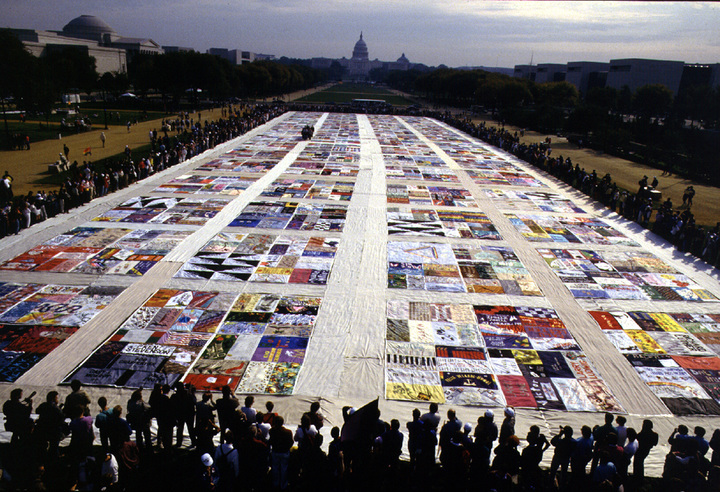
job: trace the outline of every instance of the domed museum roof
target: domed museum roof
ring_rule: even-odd
[[[116,34],[115,30],[110,27],[106,22],[96,16],[88,15],[82,15],[73,19],[66,25],[62,29],[63,33],[70,36],[85,37],[91,36],[95,37],[99,37],[105,34]]]
[[[360,38],[355,45],[353,51],[352,58],[357,59],[368,60],[368,49],[366,44],[362,37],[362,33],[361,31]]]

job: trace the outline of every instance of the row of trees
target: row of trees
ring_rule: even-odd
[[[306,66],[263,61],[237,66],[220,57],[193,52],[182,52],[159,55],[135,54],[129,61],[127,73],[105,73],[100,77],[96,70],[95,60],[84,51],[77,48],[49,49],[45,56],[38,58],[30,54],[9,30],[0,30],[0,97],[4,101],[12,96],[18,109],[48,113],[64,92],[79,91],[89,94],[96,92],[117,96],[131,89],[143,96],[153,93],[160,94],[164,102],[176,103],[189,92],[197,94],[201,90],[204,97],[219,100],[235,97],[266,97],[308,88],[324,80],[327,74]]]
[[[648,164],[687,171],[697,176],[716,166],[716,151],[720,144],[717,130],[720,126],[720,89],[697,85],[683,88],[676,97],[667,87],[657,84],[643,86],[633,92],[626,86],[619,90],[607,87],[590,89],[583,99],[573,84],[566,82],[536,83],[532,81],[479,70],[462,70],[444,68],[424,73],[381,73],[380,80],[398,89],[411,90],[435,103],[458,107],[482,106],[507,123],[548,133],[564,132],[576,141],[604,151],[636,159]]]
[[[242,65],[235,65],[220,57],[193,52],[179,52],[160,55],[135,55],[129,63],[128,72],[129,82],[140,95],[153,91],[177,100],[189,89],[201,89],[214,99],[225,99],[231,97],[266,97],[309,88],[324,80],[325,73],[306,66],[294,64],[284,64],[268,61],[258,61]]]

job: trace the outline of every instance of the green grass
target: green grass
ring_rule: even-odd
[[[41,178],[34,180],[32,183],[39,186],[50,186],[59,187],[67,179],[68,172],[53,174],[46,170]],[[93,163],[93,167],[96,172],[106,172],[109,170],[106,164],[118,162],[125,158],[124,152],[123,152],[95,161],[92,160],[92,156],[87,156]],[[141,159],[147,157],[151,154],[151,144],[146,144],[132,149],[132,158],[133,162],[137,162]]]
[[[49,126],[44,123],[30,122],[22,123],[15,121],[7,120],[8,131],[11,136],[16,133],[23,135],[28,135],[30,138],[31,149],[33,143],[44,140],[53,139],[57,139],[58,133],[60,133],[60,123],[50,123]],[[3,142],[0,146],[3,150],[8,149],[8,138],[5,131],[5,123],[0,120],[0,142]]]
[[[350,103],[355,99],[380,99],[395,106],[407,106],[415,104],[414,102],[401,96],[390,94],[375,94],[348,92],[348,93],[329,92],[321,91],[304,97],[297,100],[297,102],[320,103]]]
[[[75,134],[74,128],[61,130],[60,122],[64,117],[68,123],[74,122],[74,115],[66,116],[59,114],[52,114],[47,118],[48,124],[44,117],[30,116],[25,123],[21,123],[19,114],[12,114],[7,117],[8,134],[12,135],[16,133],[29,136],[31,144],[44,140],[57,139],[58,133],[67,134]],[[134,111],[112,109],[107,112],[109,126],[125,126],[128,121],[143,121],[143,111]],[[103,110],[98,108],[83,108],[84,115],[90,118],[94,130],[104,129],[104,117]],[[7,149],[9,145],[6,135],[4,118],[0,115],[0,149]],[[146,116],[148,120],[160,119],[166,116],[163,112],[147,112]],[[118,112],[120,117],[119,122],[117,118]]]
[[[108,125],[125,125],[127,121],[142,120],[143,116],[143,111],[139,110],[127,110],[116,108],[107,108]],[[27,115],[27,122],[43,121],[41,122],[59,123],[64,119],[69,123],[75,120],[76,115],[67,115],[61,113],[51,114],[46,118],[45,115]],[[104,116],[102,107],[81,107],[81,112],[84,116],[89,117],[95,127],[99,125],[104,125]],[[164,112],[149,111],[146,113],[148,119],[159,119],[167,116]],[[8,122],[13,121],[20,121],[20,114],[7,114]],[[116,118],[118,112],[120,116],[119,123]]]
[[[397,95],[384,88],[365,84],[353,83],[337,84],[322,91],[311,94],[297,100],[297,102],[320,103],[350,103],[355,99],[380,99],[395,106],[407,106],[415,104],[412,100]]]
[[[392,93],[385,88],[366,84],[352,83],[340,83],[327,88],[324,92],[348,92],[364,94],[367,96],[384,94],[391,95]],[[369,96],[364,98],[370,98]]]

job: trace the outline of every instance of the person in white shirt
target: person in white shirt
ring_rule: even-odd
[[[627,420],[624,416],[620,415],[616,417],[617,428],[616,426],[617,434],[618,438],[617,443],[619,446],[623,447],[625,446],[625,442],[627,438],[627,428],[625,425]]]
[[[103,484],[107,487],[112,487],[118,483],[119,477],[119,469],[118,462],[112,453],[107,453],[101,466],[101,480]]]

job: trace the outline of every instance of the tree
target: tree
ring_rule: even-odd
[[[88,93],[92,92],[96,87],[98,76],[95,59],[88,54],[86,50],[73,47],[64,47],[60,49],[51,49],[48,53],[42,60],[48,67],[52,82],[56,89],[63,93],[72,90],[81,90]]]
[[[631,90],[628,85],[623,85],[618,94],[618,110],[623,114],[628,114],[632,112],[632,107],[633,95]]]
[[[525,83],[516,79],[512,79],[501,86],[498,95],[501,107],[506,108],[521,106],[533,103],[533,97],[531,92]]]
[[[4,117],[6,137],[9,143],[10,137],[7,123],[6,100],[12,97],[17,107],[24,108],[31,104],[37,81],[32,77],[37,71],[37,59],[26,50],[19,39],[7,29],[1,29],[0,34],[0,80],[0,98]]]
[[[332,61],[327,73],[327,78],[330,80],[334,80],[338,81],[341,80],[346,71],[346,67],[342,66],[337,60]]]
[[[607,111],[614,111],[618,106],[619,93],[617,89],[610,87],[596,87],[589,90],[585,100],[588,105],[597,107]]]
[[[568,108],[576,105],[579,98],[579,94],[577,88],[568,82],[564,81],[560,82],[547,82],[538,85],[539,94],[541,103],[547,106]]]
[[[647,119],[658,116],[665,116],[670,109],[673,101],[673,93],[665,86],[661,84],[649,84],[638,88],[633,96],[633,106],[637,115]]]

